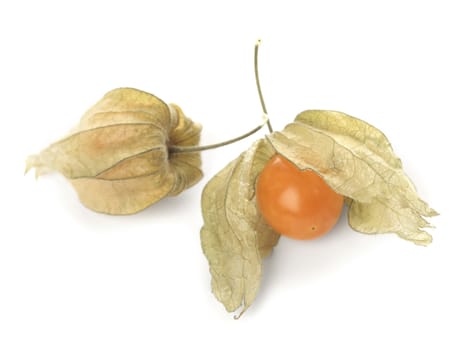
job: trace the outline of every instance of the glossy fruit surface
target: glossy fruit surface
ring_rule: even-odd
[[[318,237],[326,233],[335,225],[339,218],[343,207],[343,196],[333,191],[318,174],[311,170],[301,170],[281,155],[277,154],[268,161],[258,178],[256,188],[256,199],[258,208],[266,221],[277,232],[291,238],[304,240]]]

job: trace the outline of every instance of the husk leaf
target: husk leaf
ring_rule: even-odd
[[[428,245],[433,238],[423,228],[431,227],[424,217],[437,215],[436,211],[430,208],[426,202],[419,198],[414,186],[403,170],[400,159],[395,155],[389,141],[383,133],[368,123],[340,112],[313,110],[309,110],[298,115],[293,123],[289,124],[282,132],[276,132],[267,137],[276,151],[288,159],[301,169],[311,169],[323,177],[330,187],[347,198],[349,223],[352,228],[363,233],[397,233],[400,237],[420,245]]]
[[[202,206],[204,225],[201,230],[201,239],[203,251],[209,262],[212,279],[212,290],[217,299],[224,305],[227,311],[232,312],[242,306],[239,316],[251,305],[259,289],[262,269],[262,259],[269,254],[278,241],[279,237],[263,220],[257,209],[255,201],[255,185],[258,175],[264,166],[274,153],[273,149],[266,140],[262,139],[253,144],[249,149],[229,164],[209,181],[202,194]]]

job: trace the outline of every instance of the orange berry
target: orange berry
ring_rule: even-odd
[[[277,154],[270,159],[260,174],[256,186],[256,199],[258,208],[267,223],[277,232],[291,238],[303,240],[316,238],[329,232],[339,219],[344,201],[343,196],[332,190],[318,174],[311,170],[301,170],[281,155]]]

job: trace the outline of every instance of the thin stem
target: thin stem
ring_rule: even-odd
[[[268,115],[265,104],[260,84],[260,82],[258,70],[258,57],[259,45],[261,44],[261,40],[259,39],[256,44],[255,46],[254,59],[254,64],[255,74],[257,89],[261,104],[264,115]],[[269,118],[267,121],[267,125],[270,133],[272,133],[273,129],[271,125]]]
[[[261,129],[268,121],[265,115],[265,119],[263,123],[255,128],[244,134],[235,138],[229,140],[214,144],[201,146],[169,146],[169,153],[173,154],[174,153],[191,153],[218,148],[229,144],[234,143],[247,137],[253,134]]]

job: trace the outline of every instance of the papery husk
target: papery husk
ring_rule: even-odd
[[[198,182],[202,176],[200,154],[196,152],[171,154],[170,146],[194,146],[199,144],[200,138],[201,126],[186,117],[178,106],[165,103],[154,95],[133,88],[120,88],[108,92],[103,98],[84,114],[79,123],[67,136],[52,144],[37,155],[29,156],[26,162],[26,171],[35,167],[37,176],[49,171],[56,171],[61,173],[72,183],[82,203],[87,207],[98,212],[117,215],[133,214],[168,196],[176,195]]]
[[[301,169],[311,169],[320,175],[332,189],[346,197],[348,206],[348,221],[352,228],[363,233],[396,233],[402,238],[420,245],[427,245],[432,242],[432,236],[424,229],[432,227],[425,218],[435,216],[437,212],[418,196],[415,187],[403,170],[401,161],[395,154],[388,139],[380,130],[361,120],[340,112],[317,110],[309,110],[299,114],[293,123],[287,125],[283,131],[274,133],[267,137],[276,151]]]
[[[256,142],[209,181],[202,194],[202,208],[204,223],[201,232],[201,244],[209,263],[212,279],[211,284],[214,295],[230,312],[242,307],[240,315],[252,304],[260,287],[262,266],[262,258],[270,253],[280,237],[264,220],[256,205],[255,188],[258,176],[273,155],[280,154],[302,170],[311,170],[319,174],[332,189],[345,196],[348,207],[348,218],[351,228],[364,233],[396,233],[402,238],[420,245],[428,245],[433,237],[424,229],[432,226],[424,219],[438,214],[418,196],[413,184],[403,171],[401,161],[394,153],[390,143],[382,132],[368,123],[340,112],[311,110],[303,112],[281,132],[275,132]]]
[[[201,239],[203,251],[209,262],[212,279],[211,283],[213,293],[229,312],[242,308],[238,317],[247,310],[256,297],[260,285],[263,258],[270,254],[280,236],[268,226],[261,216],[257,208],[255,200],[255,187],[256,179],[266,163],[275,152],[266,140],[262,139],[253,144],[249,149],[229,164],[209,181],[205,187],[202,196],[202,206],[204,225],[201,231]]]

